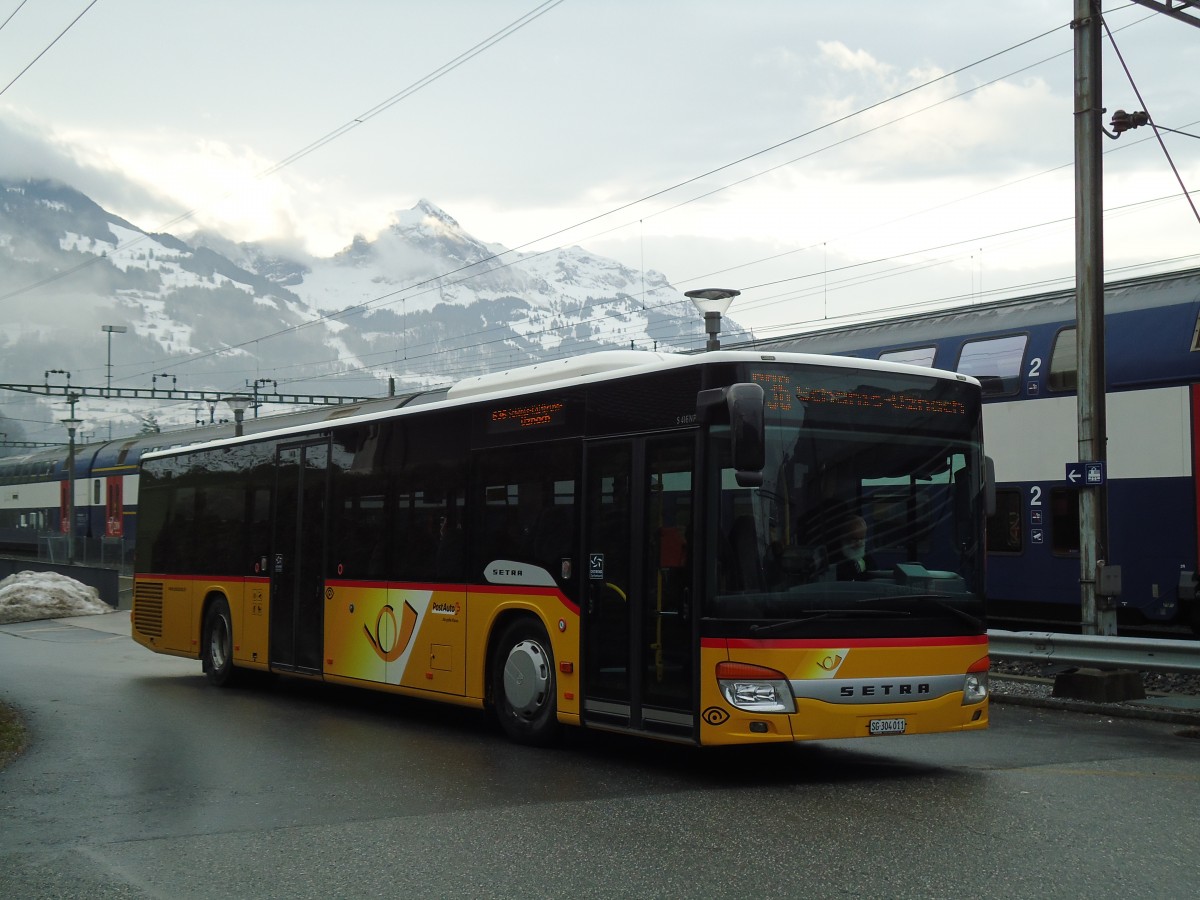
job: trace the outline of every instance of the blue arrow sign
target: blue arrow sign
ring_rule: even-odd
[[[1065,478],[1068,483],[1077,487],[1097,487],[1106,484],[1106,465],[1104,461],[1080,461],[1075,463],[1067,463]]]

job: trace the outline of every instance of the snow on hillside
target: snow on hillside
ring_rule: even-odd
[[[424,199],[411,209],[394,212],[392,224],[371,242],[359,235],[346,250],[327,260],[310,260],[308,273],[290,288],[313,308],[340,310],[367,304],[368,310],[362,319],[365,338],[375,337],[370,330],[371,313],[385,308],[401,316],[430,311],[441,305],[468,307],[475,303],[517,298],[526,306],[523,315],[508,322],[513,332],[542,354],[555,352],[568,337],[589,339],[605,345],[678,340],[681,322],[685,333],[695,315],[690,303],[655,270],[643,274],[574,246],[541,253],[521,253],[481,242],[464,231],[450,215]]]
[[[353,396],[380,393],[393,378],[401,388],[443,383],[463,376],[612,347],[681,350],[703,345],[702,325],[690,302],[658,272],[637,270],[574,246],[533,253],[514,252],[472,236],[448,213],[427,200],[393,214],[391,224],[375,236],[356,236],[343,251],[322,260],[284,247],[235,243],[217,234],[150,234],[105,210],[76,190],[53,181],[0,181],[0,286],[17,296],[9,327],[0,334],[2,373],[11,382],[34,382],[51,360],[64,371],[85,371],[93,383],[107,360],[98,325],[128,324],[129,334],[111,345],[115,387],[152,388],[159,358],[182,389],[234,390],[258,381]],[[82,412],[90,423],[134,420],[145,406],[130,402],[92,404]],[[162,420],[163,426],[186,425],[202,413],[178,404]],[[726,335],[732,340],[737,328],[726,320]],[[27,288],[45,283],[37,295]]]

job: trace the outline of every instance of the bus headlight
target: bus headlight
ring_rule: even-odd
[[[728,703],[738,709],[762,713],[791,713],[795,711],[795,702],[788,679],[780,672],[761,666],[732,662],[720,662],[716,668],[716,676],[720,690]]]
[[[964,679],[962,706],[971,705],[979,703],[986,699],[988,695],[988,677],[989,661],[986,657],[970,667]]]

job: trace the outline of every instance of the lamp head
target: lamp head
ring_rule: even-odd
[[[237,394],[222,398],[235,414],[235,416],[239,416],[244,413],[246,409],[250,407],[254,399],[247,395]]]
[[[740,291],[733,289],[707,288],[688,291],[684,294],[692,300],[697,310],[703,315],[714,312],[722,316],[726,314],[731,305],[734,298],[740,295]]]

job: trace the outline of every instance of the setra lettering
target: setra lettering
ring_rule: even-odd
[[[839,695],[843,698],[870,697],[912,696],[927,695],[931,694],[931,687],[929,683],[917,682],[916,683],[882,684],[852,684],[840,686]]]

